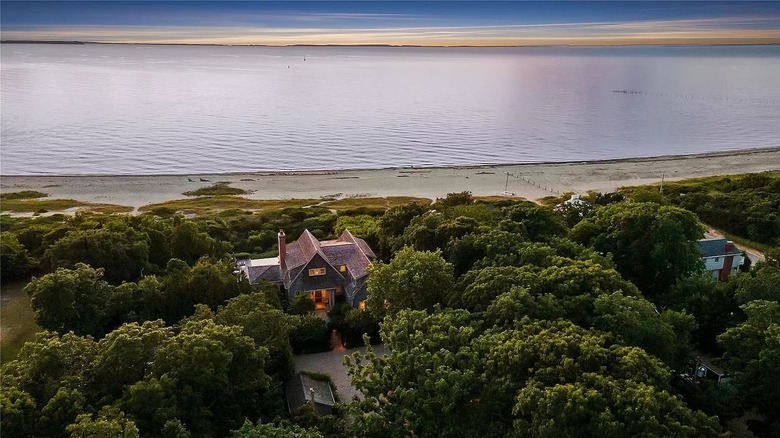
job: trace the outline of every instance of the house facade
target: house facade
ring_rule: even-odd
[[[354,237],[347,229],[335,240],[320,241],[306,229],[296,242],[288,244],[284,231],[280,230],[278,236],[279,256],[274,258],[245,260],[236,261],[253,286],[264,280],[284,286],[289,304],[299,294],[304,293],[309,295],[318,309],[330,309],[338,296],[343,295],[347,303],[354,307],[363,308],[367,293],[368,268],[377,257],[364,240]]]
[[[699,248],[702,254],[702,258],[705,264],[705,269],[712,277],[722,281],[727,281],[730,275],[737,272],[739,268],[744,262],[744,257],[743,252],[737,249],[732,241],[724,239],[703,239],[698,242]]]

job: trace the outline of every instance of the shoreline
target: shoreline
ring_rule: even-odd
[[[131,206],[136,210],[145,205],[187,198],[183,193],[222,182],[249,192],[245,197],[251,199],[286,199],[351,198],[400,196],[424,197],[434,199],[453,192],[470,191],[476,196],[502,195],[505,189],[514,196],[535,200],[551,195],[568,192],[583,193],[589,190],[608,192],[624,186],[640,185],[698,177],[780,170],[780,147],[737,151],[725,151],[697,154],[587,161],[482,165],[442,167],[398,167],[379,169],[337,170],[166,175],[75,175],[0,176],[0,189],[3,193],[30,190],[46,193],[50,199],[72,199],[85,202]]]
[[[265,170],[246,172],[187,173],[125,174],[12,174],[5,175],[0,174],[0,178],[82,178],[163,177],[195,177],[208,176],[212,177],[248,175],[259,176],[290,176],[313,175],[330,175],[339,173],[360,172],[386,171],[421,170],[468,170],[490,168],[536,166],[606,164],[677,160],[695,158],[706,158],[753,154],[780,151],[780,145],[766,147],[685,154],[652,155],[636,157],[586,160],[550,161],[505,163],[483,163],[460,165],[445,165],[397,166],[365,168],[325,169],[311,169],[275,171]]]

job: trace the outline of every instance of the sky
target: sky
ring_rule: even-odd
[[[67,40],[102,42],[202,44],[253,44],[276,45],[309,44],[378,44],[435,46],[590,45],[663,44],[751,44],[780,43],[780,2],[752,2],[748,1],[712,2],[573,1],[499,2],[404,1],[382,2],[352,1],[348,2],[156,1],[126,2],[122,1],[54,2],[34,1],[15,2],[3,0],[0,4],[0,33],[3,40]]]

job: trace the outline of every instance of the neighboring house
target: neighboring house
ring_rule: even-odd
[[[287,294],[288,302],[291,303],[297,294],[307,293],[314,302],[318,309],[330,309],[339,295],[343,295],[348,303],[353,307],[363,308],[367,293],[368,266],[377,258],[374,253],[364,240],[354,237],[347,229],[335,240],[319,241],[306,229],[297,241],[287,244],[284,231],[280,230],[278,237],[279,256],[274,258],[238,260],[238,264],[249,280],[250,284],[255,285],[264,280],[283,285]]]
[[[292,412],[308,403],[313,403],[315,409],[319,414],[326,415],[331,414],[336,401],[329,382],[325,380],[316,380],[304,374],[298,373],[291,380],[287,385],[286,392],[288,411]]]
[[[737,249],[732,241],[728,241],[725,239],[703,239],[698,241],[699,246],[705,266],[706,271],[710,273],[713,278],[717,278],[721,281],[726,281],[732,273],[736,273],[739,268],[744,262],[744,256],[743,252]]]

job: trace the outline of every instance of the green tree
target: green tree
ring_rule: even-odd
[[[325,321],[317,315],[313,314],[292,317],[292,326],[290,334],[290,340],[293,350],[296,354],[326,351],[330,349],[329,338]]]
[[[659,304],[667,308],[690,313],[696,319],[696,326],[693,332],[693,341],[699,349],[707,352],[720,354],[715,338],[729,327],[736,325],[742,315],[735,297],[736,282],[722,283],[712,278],[708,275],[700,275],[681,279],[672,287],[669,293],[659,297]]]
[[[505,209],[504,212],[506,219],[499,224],[502,230],[520,234],[532,241],[545,241],[551,238],[565,236],[568,232],[567,226],[552,208],[538,205],[529,202],[512,206]]]
[[[54,437],[67,436],[66,429],[69,424],[73,423],[77,416],[85,411],[85,398],[78,389],[74,389],[60,388],[56,394],[51,398],[41,410],[41,416],[37,428],[41,431],[41,435],[49,437]]]
[[[240,429],[232,431],[232,438],[325,438],[322,434],[316,430],[306,429],[295,426],[276,426],[272,424],[258,422],[255,426],[250,421],[246,421]]]
[[[0,416],[2,416],[2,432],[8,436],[21,436],[30,435],[36,426],[38,418],[38,414],[36,410],[35,400],[27,393],[21,390],[16,386],[11,386],[4,384],[0,393]]]
[[[218,241],[199,229],[197,224],[192,221],[182,220],[176,224],[173,232],[170,237],[170,242],[171,256],[184,261],[190,265],[194,265],[202,256],[206,256],[217,257],[225,253],[228,249],[224,243]]]
[[[415,436],[425,437],[442,436],[474,436],[472,429],[482,430],[489,436],[502,436],[495,431],[489,434],[491,424],[479,424],[485,422],[469,408],[472,399],[477,398],[481,380],[477,373],[478,357],[471,344],[478,332],[468,313],[463,310],[448,310],[440,313],[428,314],[424,311],[407,311],[402,311],[394,318],[386,318],[382,328],[382,338],[389,354],[382,356],[377,355],[368,347],[366,354],[357,353],[345,359],[354,385],[364,396],[364,400],[352,402],[353,431],[359,436],[385,436],[392,437]]]
[[[28,252],[12,233],[5,231],[0,233],[0,279],[5,281],[12,280],[24,277],[28,272],[31,267],[30,259]]]
[[[380,235],[379,256],[381,260],[389,260],[392,253],[403,246],[403,241],[399,238],[407,227],[415,217],[419,216],[429,210],[429,207],[414,203],[411,203],[406,205],[393,207],[387,210],[384,216],[381,217],[380,226],[381,231]]]
[[[133,421],[125,416],[124,413],[115,408],[105,407],[95,416],[87,413],[78,415],[75,423],[71,424],[67,429],[70,433],[72,438],[139,438],[139,432]]]
[[[31,305],[35,313],[37,323],[43,328],[61,333],[72,331],[78,334],[87,334],[98,336],[103,334],[107,317],[106,311],[109,298],[114,288],[103,280],[103,269],[94,269],[87,265],[78,262],[74,270],[59,268],[54,272],[39,278],[34,278],[23,290],[31,297]]]
[[[139,323],[126,324],[111,332],[98,342],[97,346],[98,352],[96,358],[90,365],[88,383],[100,404],[110,404],[121,397],[125,388],[143,379],[149,371],[158,348],[174,334],[172,329],[164,326],[161,320]]]
[[[741,324],[728,330],[717,338],[726,351],[725,358],[740,385],[749,406],[756,407],[776,430],[780,429],[780,375],[778,371],[780,367],[780,303],[762,300],[756,300],[741,306],[748,319]]]
[[[598,251],[612,254],[618,270],[628,279],[635,283],[644,294],[650,298],[666,293],[677,280],[690,275],[702,269],[701,255],[696,242],[703,234],[703,227],[693,213],[676,207],[664,206],[654,203],[617,203],[596,209],[592,215],[578,224],[572,231],[573,240],[592,247]]]
[[[618,291],[611,294],[600,295],[594,302],[594,317],[593,326],[598,329],[614,333],[619,340],[629,345],[641,346],[645,351],[658,357],[671,366],[678,367],[685,363],[689,352],[688,348],[695,321],[693,317],[687,314],[665,309],[663,313],[658,312],[653,304],[640,297],[625,296]]]
[[[161,279],[163,294],[163,319],[169,323],[177,322],[181,319],[192,314],[196,304],[203,304],[214,310],[229,299],[245,293],[251,293],[251,287],[246,279],[239,277],[234,273],[235,267],[231,260],[225,259],[214,262],[204,258],[200,260],[191,268],[180,259],[171,259],[166,269],[169,273]]]
[[[228,301],[226,305],[219,307],[214,318],[216,324],[237,326],[242,327],[242,334],[251,337],[257,346],[263,346],[269,350],[269,358],[266,362],[266,372],[280,382],[288,380],[291,376],[294,369],[290,333],[293,328],[293,318],[268,304],[265,295],[261,293],[253,293],[238,296]]]
[[[282,400],[271,402],[263,399],[267,394],[270,381],[264,370],[269,351],[265,348],[256,346],[250,337],[242,335],[240,327],[218,325],[211,321],[195,321],[186,323],[179,334],[168,339],[157,349],[146,380],[156,379],[162,383],[162,409],[173,408],[175,415],[160,422],[159,431],[166,421],[176,418],[182,421],[195,436],[212,435],[224,435],[241,424],[246,417],[253,418],[263,414],[269,415],[281,410]],[[138,398],[145,392],[133,392],[132,387],[128,403],[134,406],[145,405],[147,411],[155,406],[149,406],[151,400]],[[260,404],[273,404],[276,408],[275,412],[261,411]]]
[[[293,302],[291,308],[291,313],[297,315],[305,315],[310,313],[315,310],[315,303],[307,293],[299,293],[294,297]]]
[[[531,266],[519,267],[515,272],[515,282],[523,287],[516,287],[500,296],[487,307],[486,319],[492,323],[511,328],[515,321],[527,316],[540,319],[566,318],[582,326],[591,326],[593,322],[595,300],[602,295],[617,292],[630,296],[639,296],[639,292],[634,285],[622,278],[618,272],[591,261],[574,260],[559,258],[556,265],[543,268]]]
[[[382,337],[388,354],[377,355],[370,351],[348,357],[346,361],[353,383],[365,398],[352,404],[353,431],[359,436],[457,436],[490,437],[516,434],[520,436],[589,436],[609,432],[608,436],[639,434],[646,427],[650,436],[720,436],[718,421],[687,409],[681,400],[669,394],[667,386],[669,373],[661,362],[638,347],[628,347],[614,342],[612,335],[578,327],[567,321],[533,321],[526,318],[511,329],[493,328],[483,332],[481,320],[463,310],[440,310],[431,314],[424,311],[403,311],[383,322]]]
[[[44,258],[51,267],[73,268],[77,263],[85,263],[97,268],[104,268],[106,281],[116,284],[126,281],[134,281],[141,277],[143,269],[149,267],[149,245],[148,236],[124,225],[120,228],[108,228],[71,231],[45,251]]]
[[[440,252],[422,252],[416,251],[410,247],[406,247],[397,253],[394,259],[388,264],[378,263],[371,266],[368,287],[367,309],[376,317],[381,318],[388,314],[392,315],[403,309],[431,309],[443,301],[445,293],[452,287],[454,281],[452,265],[446,262],[441,256]]]
[[[339,216],[334,227],[335,234],[340,235],[346,229],[356,236],[364,239],[371,248],[379,248],[381,231],[381,220],[369,215],[357,215],[355,216]]]
[[[616,437],[635,436],[658,437],[714,437],[729,436],[721,431],[718,422],[699,411],[692,412],[677,398],[665,391],[660,391],[652,386],[630,380],[614,380],[595,373],[586,373],[577,382],[542,386],[526,386],[518,394],[514,412],[518,418],[514,423],[515,433],[520,436],[545,437],[575,436],[586,437]]]

